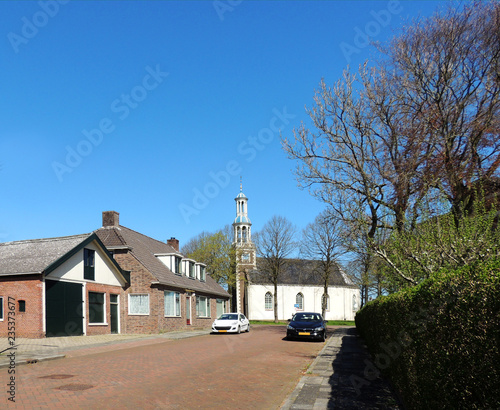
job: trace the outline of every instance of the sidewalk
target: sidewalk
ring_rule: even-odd
[[[81,349],[93,348],[110,345],[117,345],[146,340],[152,341],[166,339],[180,339],[202,335],[209,334],[210,330],[177,331],[160,334],[148,335],[132,334],[128,335],[124,334],[112,334],[93,336],[82,336],[60,337],[37,339],[17,338],[14,346],[10,346],[7,338],[0,338],[0,369],[10,366],[12,357],[14,358],[16,366],[21,365],[56,359],[63,358],[70,352]],[[15,351],[15,356],[8,355]]]
[[[328,409],[332,408],[343,409],[401,409],[386,380],[380,377],[374,378],[372,373],[368,373],[369,381],[365,373],[367,366],[365,360],[371,361],[371,358],[357,332],[355,326],[336,329],[321,352],[308,369],[307,374],[303,376],[292,393],[281,408],[282,410],[309,409]]]

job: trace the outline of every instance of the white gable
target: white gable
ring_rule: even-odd
[[[85,246],[85,248],[95,250],[95,280],[89,282],[118,286],[123,286],[122,280],[116,268],[109,260],[102,249],[94,242],[93,242]],[[59,266],[53,271],[48,274],[46,278],[56,278],[80,282],[85,281],[84,276],[84,249],[82,248]]]

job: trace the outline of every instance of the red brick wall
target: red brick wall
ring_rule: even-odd
[[[188,295],[180,289],[159,285],[152,285],[152,282],[157,281],[134,256],[128,253],[115,252],[115,259],[123,269],[131,271],[131,285],[124,293],[120,304],[122,310],[121,333],[142,334],[159,333],[197,328],[210,328],[213,321],[216,317],[216,299],[211,298],[210,303],[210,310],[211,314],[209,318],[196,318],[196,297],[191,297],[191,325],[187,325],[186,314],[186,299]],[[148,316],[142,315],[128,315],[128,294],[149,294],[150,306],[150,313]],[[164,290],[171,290],[181,293],[181,317],[165,317],[164,312]]]
[[[121,333],[127,334],[141,334],[158,333],[158,310],[160,305],[163,313],[163,292],[161,292],[161,299],[158,291],[150,286],[156,280],[135,257],[128,253],[115,253],[115,259],[122,268],[122,269],[131,271],[131,284],[123,293],[121,300],[120,307],[122,311],[121,329]],[[150,315],[129,315],[128,294],[149,294],[150,311]]]
[[[110,334],[111,332],[110,298],[109,294],[116,294],[120,295],[119,302],[121,304],[124,298],[122,288],[118,286],[105,285],[96,283],[87,282],[86,287],[86,298],[87,302],[86,307],[86,335],[95,335]],[[105,293],[105,303],[106,325],[94,324],[89,324],[89,320],[90,314],[89,310],[88,295],[89,292]],[[120,319],[120,326],[124,325]],[[121,333],[121,327],[120,330]]]
[[[9,301],[14,302],[15,310],[15,337],[41,338],[44,337],[43,326],[43,317],[44,307],[42,306],[43,284],[41,280],[41,275],[23,275],[21,276],[2,277],[0,281],[0,297],[3,297],[3,321],[0,321],[0,337],[8,337],[8,323]],[[26,310],[24,313],[19,311],[19,300],[24,300]]]

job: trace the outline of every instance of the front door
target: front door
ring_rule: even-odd
[[[191,297],[188,295],[186,298],[186,315],[187,325],[191,325]]]
[[[119,333],[119,324],[118,326],[119,321],[118,312],[119,312],[118,305],[118,295],[114,294],[110,294],[110,317],[111,333],[115,334]]]

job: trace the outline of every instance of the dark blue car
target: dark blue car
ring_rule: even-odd
[[[310,312],[301,312],[295,314],[287,326],[287,339],[310,339],[324,341],[326,340],[326,323],[321,314]]]

